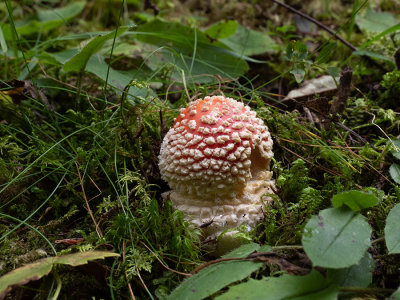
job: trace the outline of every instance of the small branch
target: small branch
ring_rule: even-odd
[[[97,223],[91,210],[86,196],[82,178],[77,162],[75,162],[76,167],[78,174],[83,195],[88,212],[92,220],[95,225],[96,231],[99,237],[102,238],[103,236],[102,232],[101,232],[100,228]]]
[[[330,114],[334,115],[339,114],[343,112],[346,106],[346,103],[350,93],[351,83],[353,70],[349,67],[344,67],[341,72],[341,74],[338,89],[337,97],[334,99],[332,104],[330,108]]]
[[[381,294],[391,294],[395,292],[396,291],[395,289],[377,288],[341,288],[340,291],[344,292],[348,292],[360,294],[374,294],[372,295]]]
[[[372,245],[376,244],[377,243],[385,240],[385,237],[381,237],[379,238],[378,238],[372,241],[371,244]]]
[[[348,47],[354,51],[355,51],[359,50],[353,45],[349,42],[337,35],[337,33],[333,31],[328,27],[310,16],[305,14],[289,5],[282,2],[275,0],[271,0],[275,3],[279,5],[304,18],[320,27],[339,40]]]
[[[163,267],[172,272],[185,276],[191,276],[193,275],[189,273],[185,273],[174,270],[169,267],[163,262],[160,260],[156,253],[153,252],[144,242],[140,241],[141,242],[143,246],[145,246],[160,263]]]
[[[303,250],[303,246],[297,245],[285,245],[283,246],[273,246],[272,249],[275,250]]]

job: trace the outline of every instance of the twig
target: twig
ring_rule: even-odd
[[[314,164],[314,163],[305,158],[286,147],[282,145],[279,143],[276,144],[280,145],[278,146],[298,157],[312,165]],[[343,175],[339,173],[333,171],[318,164],[315,164],[317,167],[333,175],[342,177]]]
[[[147,287],[140,274],[140,272],[137,266],[135,266],[137,274],[141,283],[146,291],[148,292],[152,299],[153,299],[153,298],[150,293]]]
[[[242,260],[246,260],[246,258],[221,258],[213,260],[212,260],[205,263],[199,266],[193,270],[192,269],[191,275],[193,275],[195,274],[201,270],[211,265],[218,263],[227,261]]]
[[[395,289],[377,288],[341,288],[340,291],[344,292],[348,292],[360,294],[371,294],[375,295],[379,293],[380,294],[390,294],[396,291]]]
[[[372,245],[385,240],[385,237],[381,237],[379,238],[378,238],[372,241],[371,244]]]
[[[310,16],[305,14],[289,5],[282,2],[275,0],[271,0],[275,3],[283,7],[304,18],[320,27],[326,31],[339,40],[348,47],[354,51],[355,51],[359,50],[353,45],[349,42],[337,35],[337,33],[333,31],[328,27]]]
[[[103,235],[97,223],[91,210],[86,196],[82,178],[77,162],[75,160],[75,163],[78,174],[83,195],[88,212],[92,220],[95,225],[96,231],[99,237],[102,238],[103,236]]]
[[[339,114],[343,112],[346,106],[346,103],[350,93],[351,83],[353,70],[349,67],[344,67],[341,72],[340,78],[337,95],[334,99],[330,108],[330,109],[329,113],[333,115]]]
[[[339,122],[335,122],[336,125],[347,131],[352,135],[354,136],[358,139],[365,144],[369,143],[368,142],[368,141],[351,129],[349,128],[345,125]],[[373,145],[369,145],[375,150],[377,150]]]
[[[160,263],[163,267],[172,272],[185,276],[191,276],[193,275],[189,273],[185,273],[174,270],[169,267],[163,262],[159,259],[159,258],[144,242],[140,241],[142,245],[148,249],[152,254]]]

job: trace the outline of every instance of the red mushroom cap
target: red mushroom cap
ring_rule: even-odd
[[[259,171],[269,170],[269,164],[272,157],[272,140],[269,132],[262,120],[256,117],[256,113],[242,103],[230,98],[219,96],[213,96],[197,100],[189,104],[187,108],[181,109],[181,113],[175,120],[174,124],[165,137],[161,146],[159,167],[163,178],[169,183],[170,187],[179,193],[204,198],[210,198],[233,197],[243,189],[248,181],[255,177]]]

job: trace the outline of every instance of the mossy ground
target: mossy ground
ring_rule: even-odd
[[[121,299],[130,297],[128,282],[137,298],[164,298],[184,277],[178,272],[189,272],[210,257],[201,249],[199,230],[185,220],[179,211],[173,211],[170,203],[163,200],[161,194],[170,188],[161,180],[157,164],[161,141],[180,108],[186,105],[192,96],[200,97],[220,92],[248,103],[268,125],[274,141],[274,163],[272,168],[278,186],[274,204],[265,208],[265,221],[245,238],[274,246],[299,245],[304,225],[310,216],[331,205],[330,198],[339,192],[355,189],[375,194],[380,200],[379,204],[365,213],[374,231],[375,244],[371,251],[376,263],[373,286],[383,288],[397,288],[400,265],[379,241],[383,235],[384,221],[391,208],[399,202],[400,190],[388,170],[397,160],[391,153],[395,150],[392,143],[400,134],[399,96],[400,76],[393,63],[378,61],[354,55],[340,42],[328,61],[317,64],[312,63],[320,46],[331,38],[317,27],[307,24],[306,33],[299,30],[302,24],[280,6],[266,4],[262,1],[188,1],[184,4],[173,1],[127,1],[122,9],[119,1],[96,1],[96,5],[88,1],[82,15],[57,28],[26,36],[19,46],[25,51],[58,51],[77,45],[80,41],[67,39],[61,43],[49,44],[46,40],[75,33],[114,30],[117,23],[142,24],[158,13],[159,17],[203,28],[223,19],[236,19],[241,25],[268,32],[279,45],[279,51],[256,56],[262,63],[249,62],[250,70],[243,78],[231,80],[220,79],[203,85],[180,83],[172,79],[174,67],[165,64],[155,71],[143,66],[144,61],[136,52],[145,49],[142,43],[132,43],[134,48],[120,49],[109,60],[116,70],[139,68],[142,78],[130,84],[139,90],[150,86],[154,94],[136,95],[132,98],[117,93],[91,73],[67,73],[55,64],[34,64],[27,72],[24,59],[12,54],[19,49],[10,42],[10,54],[0,53],[0,153],[0,276],[25,263],[50,255],[94,249],[111,250],[122,254],[121,258],[79,268],[60,267],[59,271],[63,284],[62,299],[110,298]],[[289,68],[300,67],[307,71],[306,78],[314,78],[327,73],[328,67],[341,67],[346,64],[353,68],[352,90],[345,110],[326,126],[311,122],[304,107],[306,102],[277,103],[291,90],[298,86]],[[327,24],[334,25],[346,23],[342,28],[347,39],[354,44],[362,44],[371,37],[352,24],[354,7],[345,1],[310,1],[308,6],[299,1],[288,1],[291,5]],[[25,21],[38,10],[59,5],[44,1],[23,1],[23,6],[7,0],[0,5],[0,17],[10,23],[8,17],[12,8],[15,21]],[[40,300],[54,291],[54,280],[50,276],[14,292],[10,297],[30,296]],[[310,49],[307,58],[288,61],[285,48],[292,40],[299,40]],[[398,34],[390,35],[393,51],[387,48],[388,36],[377,40],[368,48],[391,57],[398,46]],[[396,1],[382,1],[381,5],[367,4],[372,9],[394,11],[398,18],[400,8]],[[276,272],[275,267],[265,267],[265,274]],[[312,100],[323,101],[314,95]],[[312,112],[318,115],[318,108]]]

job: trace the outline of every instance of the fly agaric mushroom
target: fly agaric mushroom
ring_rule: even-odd
[[[162,143],[159,158],[159,166],[162,177],[173,190],[162,195],[171,199],[174,208],[182,211],[191,221],[202,229],[205,242],[218,240],[211,247],[217,246],[217,253],[222,253],[238,244],[233,236],[235,232],[228,232],[221,235],[225,230],[245,224],[248,229],[254,228],[259,221],[263,219],[263,204],[261,200],[272,201],[264,194],[271,194],[274,183],[269,165],[273,155],[272,148],[273,143],[269,132],[262,120],[256,117],[256,113],[242,103],[230,98],[219,96],[213,96],[191,102],[187,108],[181,109],[180,114],[175,120],[173,126],[166,135]]]

